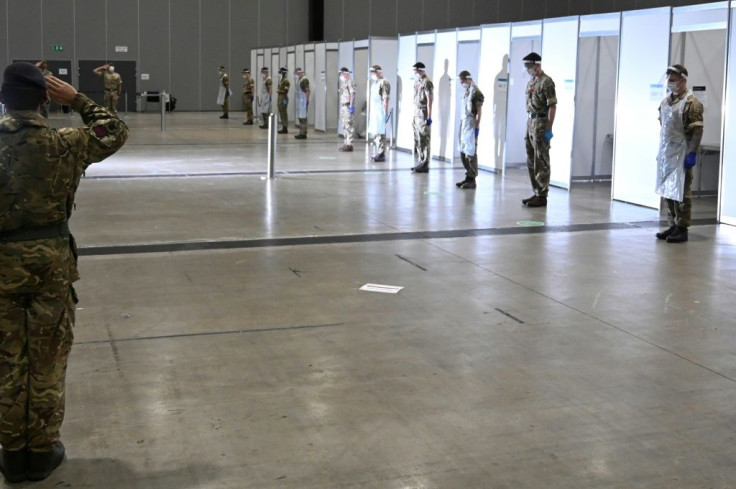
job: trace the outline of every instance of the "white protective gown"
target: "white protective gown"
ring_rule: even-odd
[[[271,113],[271,96],[268,91],[266,87],[266,80],[264,79],[261,85],[259,101],[259,109],[260,113],[264,113],[267,114]]]
[[[303,78],[297,80],[296,99],[296,115],[298,119],[306,119],[307,117],[308,104],[307,93],[302,90],[300,85]]]
[[[685,134],[683,115],[686,102],[691,94],[688,92],[681,102],[671,107],[665,97],[660,106],[661,130],[659,152],[657,158],[657,170],[656,193],[662,197],[680,202],[684,201],[684,190],[685,174],[684,161],[688,151],[688,145]]]
[[[476,87],[473,83],[470,88],[466,89],[463,98],[463,113],[461,117],[461,121],[459,133],[459,143],[461,152],[469,156],[474,156],[476,152],[475,124],[475,116],[473,113],[472,99],[476,89]]]
[[[381,88],[387,83],[385,79],[379,79],[372,83],[370,93],[370,118],[367,130],[367,132],[375,136],[381,134],[385,134],[386,130],[386,122],[385,118],[383,97]]]

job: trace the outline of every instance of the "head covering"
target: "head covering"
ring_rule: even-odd
[[[19,89],[43,91],[47,90],[46,80],[43,74],[38,67],[30,63],[24,62],[19,62],[8,65],[5,70],[3,76],[2,90],[11,89]]]
[[[279,70],[279,73],[282,74],[286,74],[288,72],[287,68],[283,67],[282,66]]]
[[[226,69],[225,66],[221,65],[219,66],[219,70],[223,70],[224,71]]]
[[[242,71],[243,74],[250,74],[250,70],[246,68],[245,67]]]
[[[669,66],[667,69],[666,73],[667,75],[674,74],[678,75],[684,78],[688,78],[688,71],[684,66],[679,64],[674,64],[676,65]]]
[[[423,62],[418,62],[414,64],[413,67],[414,68],[418,70],[425,70],[426,68]]]
[[[269,68],[264,66],[263,68],[262,66],[261,72],[264,73],[269,71]]]
[[[342,73],[350,73],[350,71],[346,66],[345,68],[344,66],[340,68],[339,72]]]
[[[370,71],[373,72],[382,72],[382,69],[380,65],[373,65]]]
[[[541,64],[542,59],[540,55],[536,52],[532,52],[523,58],[524,63],[532,63]]]
[[[472,76],[470,72],[466,70],[462,70],[458,75],[461,80],[470,79],[472,79]]]

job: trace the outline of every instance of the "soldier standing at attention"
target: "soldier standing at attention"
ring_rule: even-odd
[[[120,95],[122,91],[122,77],[116,72],[113,64],[108,63],[94,69],[93,72],[104,79],[104,101],[105,105],[113,114],[117,114],[117,106]]]
[[[296,101],[296,108],[300,129],[299,134],[295,135],[295,139],[307,139],[308,117],[308,113],[309,101],[311,93],[310,86],[310,82],[301,68],[296,68],[295,73],[297,78]]]
[[[272,80],[269,74],[269,70],[267,67],[263,67],[261,71],[263,82],[261,86],[261,94],[259,102],[259,107],[262,117],[262,123],[259,127],[263,129],[267,129],[269,116],[271,112],[272,84]]]
[[[36,65],[41,71],[45,78],[53,74],[48,70],[47,60],[41,60],[36,63]],[[44,118],[48,118],[49,112],[50,101],[47,99],[41,106],[40,113]]]
[[[377,153],[372,159],[374,162],[381,162],[385,161],[385,154],[387,146],[385,134],[386,130],[386,124],[389,112],[390,87],[390,83],[384,78],[382,69],[380,65],[375,65],[371,68],[370,73],[372,84],[370,92],[370,118],[368,128],[368,132],[373,134]]]
[[[459,134],[461,159],[466,171],[466,177],[463,181],[456,183],[457,187],[464,189],[476,189],[476,178],[478,174],[477,143],[484,99],[484,95],[473,81],[472,76],[468,71],[462,71],[459,75],[460,82],[464,92],[462,106],[461,124]]]
[[[343,132],[345,140],[344,145],[338,149],[342,152],[353,152],[354,128],[354,107],[356,86],[350,75],[350,72],[347,67],[342,67],[339,71],[342,84],[340,88],[340,94],[339,98],[341,119],[343,127]]]
[[[657,194],[664,197],[668,212],[669,228],[656,234],[656,238],[664,240],[668,243],[679,243],[688,241],[688,229],[691,223],[693,168],[697,161],[697,152],[701,142],[704,128],[703,105],[687,88],[688,71],[684,66],[677,64],[667,69],[669,95],[660,103],[659,116],[661,125],[660,140],[660,149],[657,159]]]
[[[221,106],[223,113],[220,117],[220,119],[229,119],[229,98],[231,93],[230,88],[229,77],[224,66],[220,65],[218,72],[220,75],[220,85],[217,102]]]
[[[60,439],[60,429],[64,418],[65,378],[67,362],[73,340],[76,297],[72,284],[79,279],[76,247],[68,226],[81,176],[89,165],[109,157],[123,145],[128,135],[128,128],[112,111],[98,105],[66,83],[52,76],[45,78],[39,69],[29,63],[13,63],[5,69],[0,97],[10,112],[0,119],[0,291],[0,458],[0,470],[8,482],[45,479],[65,458],[65,449]],[[67,105],[80,114],[86,126],[81,128],[52,129],[39,113],[39,107],[49,97],[59,105]]]
[[[419,164],[411,169],[416,173],[429,173],[429,167],[431,134],[433,95],[433,84],[426,74],[426,67],[422,62],[418,62],[413,66],[416,79],[414,86],[414,92],[415,113],[413,123],[415,142],[415,149],[418,153],[419,160]]]
[[[279,69],[280,79],[277,90],[279,116],[282,127],[283,128],[277,132],[280,134],[288,134],[288,115],[287,111],[288,105],[288,94],[290,87],[290,82],[288,78],[288,70],[283,67]]]
[[[242,124],[247,125],[253,125],[253,111],[254,89],[254,82],[249,69],[242,70],[244,82],[243,83],[243,100],[245,108],[246,121]]]
[[[551,170],[549,154],[550,142],[553,136],[552,129],[556,113],[557,98],[553,80],[545,74],[541,67],[542,57],[538,54],[533,52],[523,58],[525,69],[531,77],[526,90],[526,103],[528,115],[527,132],[526,137],[527,165],[531,182],[534,192],[534,196],[522,200],[523,204],[529,207],[546,207]]]

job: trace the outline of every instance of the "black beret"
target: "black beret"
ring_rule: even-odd
[[[350,70],[346,67],[341,67],[339,71],[341,73],[350,73]]]
[[[425,68],[425,67],[424,63],[420,62],[418,62],[413,65],[413,68],[424,70]]]
[[[8,88],[33,89],[41,91],[47,90],[47,86],[45,78],[43,74],[38,67],[30,63],[24,62],[17,62],[7,66],[3,75],[3,88]]]
[[[522,61],[533,63],[538,63],[542,61],[542,59],[540,55],[535,52],[532,52],[522,59],[524,60]]]
[[[466,70],[462,70],[458,75],[460,79],[468,79],[468,78],[472,79],[472,76],[470,72]]]

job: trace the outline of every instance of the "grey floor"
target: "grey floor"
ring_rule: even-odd
[[[410,154],[393,152],[387,163],[370,163],[362,142],[353,154],[341,154],[336,136],[311,133],[306,143],[279,135],[277,179],[264,181],[266,131],[241,125],[240,113],[225,122],[210,114],[173,113],[166,134],[160,133],[158,114],[129,114],[132,138],[118,155],[90,168],[80,188],[72,227],[83,250],[76,340],[68,372],[67,416],[62,433],[70,459],[38,488],[291,488],[295,489],[360,488],[401,489],[510,488],[736,488],[736,285],[736,228],[714,225],[715,199],[697,199],[690,243],[672,246],[653,238],[662,217],[657,211],[610,201],[608,185],[578,185],[569,193],[554,188],[547,210],[523,208],[519,201],[531,193],[523,171],[480,175],[476,192],[454,188],[464,172],[448,163],[434,162],[430,175],[412,175]],[[367,283],[404,287],[396,295],[358,290]],[[56,126],[78,120],[55,115]]]

